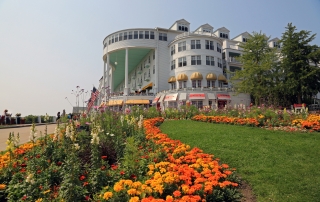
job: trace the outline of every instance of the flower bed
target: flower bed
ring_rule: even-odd
[[[238,185],[234,175],[234,169],[230,169],[226,164],[219,165],[218,159],[214,159],[212,155],[206,154],[196,147],[192,149],[179,141],[170,139],[166,134],[162,134],[158,126],[163,122],[164,118],[158,118],[143,120],[143,117],[125,116],[105,112],[88,118],[84,121],[90,121],[90,132],[85,131],[77,132],[75,122],[71,122],[61,128],[57,128],[52,135],[45,135],[38,141],[34,141],[37,135],[34,124],[30,130],[30,138],[31,142],[18,147],[19,138],[11,133],[7,143],[8,147],[6,152],[0,155],[0,200],[15,201],[141,201],[201,201],[205,199],[209,201],[218,201],[235,200],[241,198],[237,189]]]

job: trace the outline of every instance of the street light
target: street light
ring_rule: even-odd
[[[79,97],[80,89],[79,91],[80,86],[76,86],[76,91],[73,91],[73,89],[71,94],[75,95],[76,99],[77,113],[79,113]]]

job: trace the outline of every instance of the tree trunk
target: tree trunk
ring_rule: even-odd
[[[302,104],[302,98],[301,93],[298,93],[297,97],[298,101],[298,104]]]

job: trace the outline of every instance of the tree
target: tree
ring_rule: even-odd
[[[277,86],[275,82],[280,80],[275,78],[277,77],[279,71],[278,62],[277,52],[275,48],[270,48],[268,44],[269,37],[268,37],[260,32],[260,33],[253,32],[253,35],[248,39],[246,43],[242,43],[239,47],[243,48],[243,54],[239,58],[239,59],[243,66],[242,65],[243,71],[237,71],[234,77],[230,78],[235,88],[237,93],[249,93],[254,97],[256,105],[261,104],[261,98],[268,98],[271,100],[276,101],[278,97],[270,96],[271,95],[276,95],[275,91]]]
[[[318,45],[309,45],[315,38],[315,34],[311,34],[311,32],[303,30],[296,32],[296,27],[289,23],[285,31],[282,36],[281,42],[282,46],[281,53],[281,68],[283,69],[284,77],[284,84],[285,92],[287,96],[291,96],[292,100],[301,104],[303,98],[307,98],[315,94],[320,91],[320,70],[319,66],[320,56],[320,50]]]

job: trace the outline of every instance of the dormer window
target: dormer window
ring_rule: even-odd
[[[210,33],[211,33],[211,30],[207,29],[203,29],[203,32]]]
[[[184,31],[188,32],[188,27],[185,25],[183,25],[179,24],[178,27],[179,32],[180,31]]]
[[[273,47],[278,48],[280,48],[280,44],[277,42],[273,42]]]
[[[247,42],[247,38],[243,38],[242,40],[243,42]]]
[[[228,39],[228,34],[224,33],[220,33],[220,38],[223,38]]]

